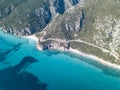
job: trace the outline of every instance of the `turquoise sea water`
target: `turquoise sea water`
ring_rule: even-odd
[[[75,55],[71,53],[56,51],[55,50],[39,51],[35,48],[35,41],[32,40],[19,38],[8,34],[6,34],[1,31],[0,32],[0,90],[120,90],[120,70],[115,69],[104,65],[102,65],[95,61],[86,57]]]

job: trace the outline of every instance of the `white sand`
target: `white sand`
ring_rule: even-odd
[[[108,62],[100,58],[99,58],[96,56],[83,53],[75,49],[70,48],[69,51],[73,53],[87,57],[92,59],[93,60],[100,62],[100,63],[113,68],[120,69],[120,65],[114,64],[113,64],[110,62]]]
[[[34,35],[30,35],[32,36],[26,36],[22,37],[25,38],[33,40],[37,42],[38,42],[38,38]]]
[[[40,47],[38,38],[34,35],[30,35],[32,36],[24,36],[23,38],[31,39],[32,40],[36,41],[36,48],[41,51],[42,51],[42,47]]]

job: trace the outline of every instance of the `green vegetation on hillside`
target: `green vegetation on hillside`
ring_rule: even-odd
[[[110,55],[110,53],[104,52],[100,49],[86,44],[85,43],[73,42],[72,41],[71,46],[73,49],[76,49],[82,52],[87,54],[94,55],[107,61],[109,61],[113,63],[115,63],[115,59],[116,60],[114,56]]]
[[[32,34],[36,32],[41,31],[51,19],[51,16],[49,8],[49,4],[48,0],[2,0],[0,3],[0,27],[4,27],[2,28],[6,29],[11,32],[12,31],[16,31],[14,32],[18,31],[19,33],[24,32],[24,34]],[[9,30],[12,29],[11,31]]]

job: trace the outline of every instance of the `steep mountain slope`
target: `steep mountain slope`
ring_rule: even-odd
[[[0,11],[1,15],[0,16],[1,20],[0,24],[2,28],[3,27],[6,31],[6,28],[8,32],[19,34],[21,33],[22,34],[31,34],[37,32],[38,29],[41,29],[45,27],[45,26],[51,19],[50,13],[48,0],[43,0],[45,1],[41,0],[10,0],[12,1],[7,0],[3,0],[0,4],[1,8],[2,7]]]
[[[73,7],[72,7],[63,14],[61,15],[59,15],[51,21],[51,23],[45,28],[43,32],[46,31],[46,36],[45,34],[44,38],[57,38],[66,39],[70,40],[68,39],[73,39],[75,38],[74,35],[76,32],[80,32],[82,28],[83,24],[85,20],[85,14],[83,8],[82,10],[83,6],[83,3],[79,3],[79,4]]]
[[[63,14],[65,10],[66,10],[72,6],[72,5],[76,5],[79,1],[80,0],[1,0],[0,3],[0,27],[1,27],[8,32],[18,35],[22,35],[33,34],[42,30],[52,19],[58,13]]]

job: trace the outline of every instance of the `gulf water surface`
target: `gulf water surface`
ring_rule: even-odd
[[[76,55],[71,53],[52,50],[41,51],[37,50],[35,46],[36,42],[35,41],[23,38],[16,37],[8,34],[2,33],[4,32],[0,31],[0,90],[120,90],[120,70],[114,69],[114,68],[103,65],[93,60],[86,57]]]

